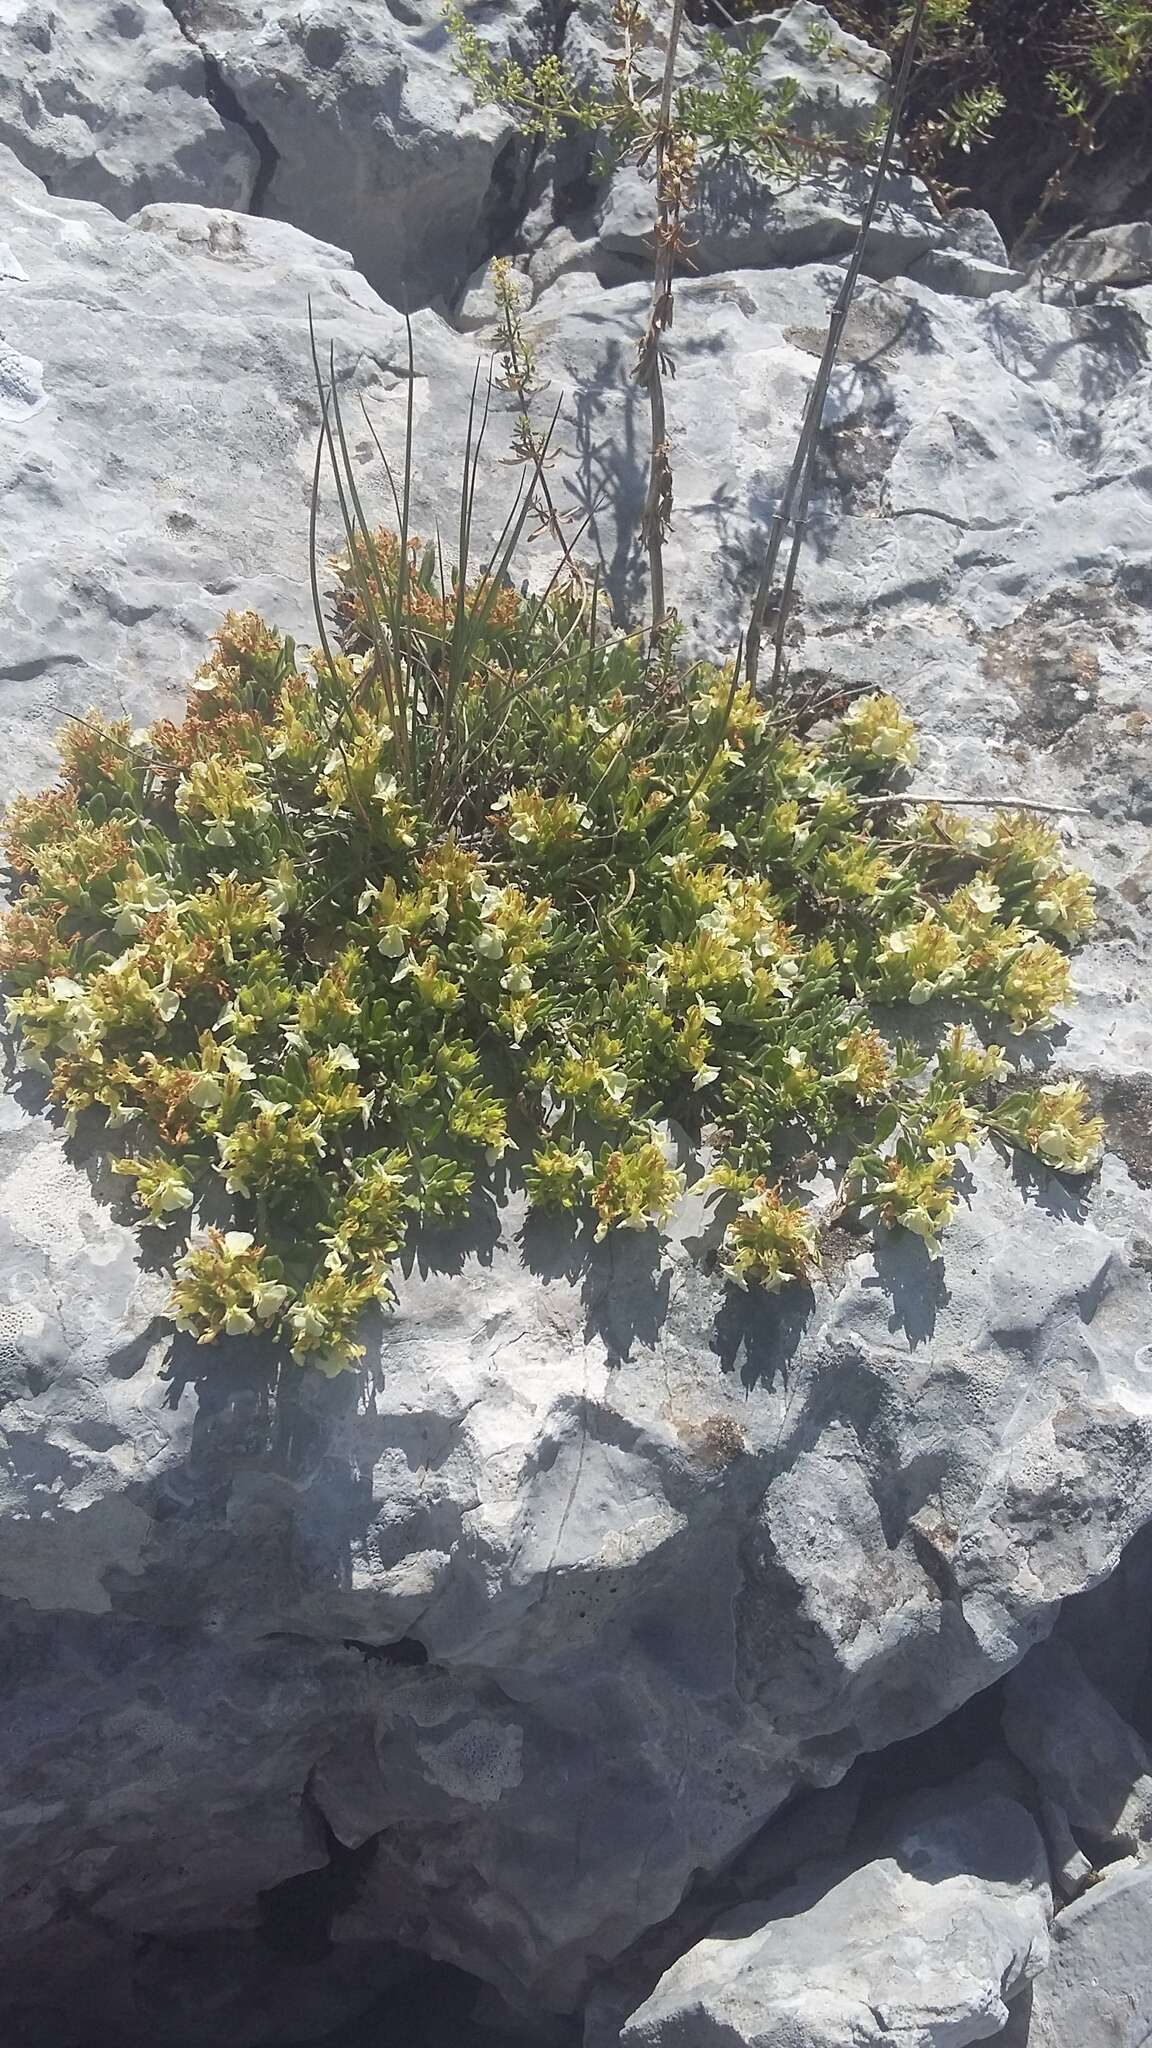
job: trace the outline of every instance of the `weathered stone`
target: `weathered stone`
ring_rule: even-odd
[[[595,240],[589,236],[578,236],[568,227],[562,225],[554,228],[533,252],[529,264],[529,277],[537,297],[564,276],[580,272],[591,272],[595,266]]]
[[[991,265],[1003,268],[1009,267],[1009,256],[1001,234],[990,214],[978,208],[963,207],[952,210],[947,217],[947,226],[954,245],[966,253]]]
[[[701,1875],[673,1914],[634,1943],[610,1969],[600,1974],[583,2010],[582,2048],[618,2048],[620,2031],[630,2014],[644,2002],[665,1972],[712,1927],[719,1915],[750,1900],[763,1900],[815,1866],[843,1856],[860,1812],[860,1786],[854,1772],[831,1788],[805,1793],[762,1829],[731,1863],[711,1879]]]
[[[766,17],[762,25],[769,39],[756,71],[757,82],[768,89],[793,80],[799,89],[792,116],[800,130],[849,143],[860,140],[886,106],[890,69],[888,57],[869,43],[849,33],[835,16],[814,0],[798,0]]]
[[[498,158],[514,133],[509,116],[493,107],[477,108],[470,88],[456,68],[440,1],[330,0],[308,7],[268,7],[259,0],[177,0],[183,21],[271,148],[272,158],[263,196],[263,209],[324,240],[348,249],[377,289],[395,306],[417,307],[452,296],[487,251],[482,227]],[[498,55],[516,35],[530,9],[505,8],[497,24]]]
[[[847,255],[855,241],[870,182],[867,170],[848,165],[782,183],[761,176],[735,161],[702,169],[684,229],[692,274],[711,274],[735,269],[798,266]],[[885,279],[909,270],[943,235],[942,223],[922,182],[904,174],[890,179],[865,246],[864,270],[868,276]],[[651,261],[654,208],[652,181],[634,166],[626,166],[615,173],[598,217],[599,247],[605,256],[640,264]]]
[[[791,166],[770,172],[756,169],[736,151],[729,160],[703,160],[684,223],[686,275],[713,273],[733,268],[798,264],[836,257],[851,249],[870,182],[857,146],[885,103],[889,71],[888,58],[848,32],[820,5],[801,0],[749,25],[765,42],[750,83],[767,94],[789,93],[787,126],[807,143]],[[604,284],[619,285],[650,266],[655,202],[651,172],[628,164],[615,172],[599,202],[596,271]],[[899,174],[888,181],[867,246],[866,273],[888,277],[906,269],[946,232],[923,183]],[[608,89],[614,42],[605,9],[577,9],[565,34],[565,61],[602,91]],[[684,82],[706,88],[716,81],[705,38],[687,24],[677,66]],[[663,52],[659,10],[653,45],[643,45],[638,61],[655,85]]]
[[[425,1246],[359,1387],[270,1374],[259,1355],[208,1356],[164,1335],[161,1283],[29,1105],[6,1097],[0,1200],[1,1379],[9,1441],[1,1564],[11,1609],[0,1844],[6,1976],[28,2008],[27,1961],[100,1926],[119,1942],[250,1928],[259,1894],[328,1863],[332,1836],[373,1866],[331,1927],[339,1942],[403,1940],[476,1970],[522,2003],[571,2008],[609,1959],[675,1910],[694,1873],[726,1867],[788,1795],[838,1779],[855,1756],[928,1726],[1007,1670],[1152,1516],[1152,1363],[1146,1351],[1152,1204],[1115,1156],[1083,1193],[1040,1171],[1023,1186],[987,1151],[938,1269],[907,1241],[862,1245],[810,1300],[733,1307],[698,1265],[686,1220],[663,1247],[602,1250],[582,1268],[559,1243],[523,1247],[514,1205],[479,1239]],[[1141,301],[1066,310],[1024,293],[979,305],[908,282],[864,286],[835,379],[802,568],[804,663],[821,686],[895,687],[926,732],[921,788],[1081,806],[1066,833],[1100,878],[1103,916],[1058,1058],[1124,1084],[1152,1068],[1140,979],[1148,956],[1146,675],[1152,614],[1152,514],[1141,461],[1100,465],[1110,432],[1137,451],[1149,332]],[[173,709],[222,609],[252,603],[308,642],[307,508],[317,417],[306,310],[345,383],[350,421],[363,395],[391,456],[400,452],[408,391],[405,325],[335,250],[276,221],[159,205],[123,224],[92,204],[55,197],[5,157],[0,532],[7,558],[0,717],[5,792],[48,779],[55,726],[95,702],[139,721]],[[668,576],[691,640],[731,646],[820,347],[835,268],[687,280],[678,290],[669,407],[679,481]],[[621,607],[641,603],[631,536],[643,482],[640,399],[629,379],[649,292],[561,276],[527,317],[552,403],[566,395],[553,480],[562,503],[599,508],[588,540]],[[416,319],[417,523],[448,526],[477,347],[425,313]],[[488,534],[508,508],[511,405],[494,396],[478,526]],[[1055,738],[1035,710],[1058,652],[1090,693]],[[355,446],[364,491],[387,512],[387,483],[367,433]],[[726,1465],[700,1454],[711,1439],[738,1446]],[[326,498],[320,546],[337,537]]]
[[[1050,1965],[1020,2002],[1003,2037],[1004,2048],[1145,2048],[1152,2026],[1152,1870],[1140,1869],[1112,1872],[1058,1916],[1053,1926]]]
[[[307,533],[311,441],[319,418],[307,336],[310,301],[322,353],[334,345],[354,411],[363,395],[393,456],[401,450],[408,352],[402,319],[353,270],[350,258],[277,221],[192,207],[156,206],[121,224],[99,207],[52,197],[5,152],[0,157],[10,252],[26,276],[0,282],[6,346],[0,358],[0,431],[6,488],[0,501],[0,538],[5,549],[1,794],[44,781],[61,718],[99,703],[122,703],[138,723],[176,707],[208,635],[230,603],[264,608],[309,645],[315,634],[308,594]],[[428,314],[414,325],[422,380],[435,373],[439,399],[421,434],[437,478],[419,509],[427,522],[457,463],[477,351]],[[330,551],[340,530],[336,505],[326,497],[321,545]]]
[[[500,318],[493,276],[492,261],[478,267],[468,280],[465,290],[452,316],[452,325],[461,332],[468,333],[492,327]]]
[[[1043,275],[1063,278],[1078,286],[1124,288],[1152,284],[1152,221],[1138,220],[1096,230],[1076,239],[1062,241],[1040,261]]]
[[[929,250],[908,266],[908,274],[937,292],[983,300],[998,292],[1018,290],[1027,282],[1026,272],[989,262],[960,248],[941,247]]]
[[[1005,1741],[1034,1776],[1043,1793],[1063,1807],[1073,1828],[1114,1855],[1132,1851],[1141,1845],[1152,1850],[1152,1758],[1136,1734],[1085,1675],[1073,1648],[1055,1638],[1033,1650],[1007,1682],[1003,1723]]]
[[[1128,1723],[1146,1738],[1152,1730],[1152,1685],[1149,1681],[1149,1668],[1152,1663],[1152,1529],[1150,1525],[1128,1544],[1116,1570],[1099,1587],[1064,1604],[1058,1632],[1073,1647],[1086,1674]]]
[[[1025,1809],[1002,1796],[965,1792],[962,1780],[951,1812],[936,1801],[902,1819],[878,1858],[855,1870],[835,1869],[775,1899],[769,1909],[752,1904],[727,1916],[673,1967],[621,2031],[621,2048],[846,2048],[962,2048],[998,2033],[1008,2016],[1006,2002],[1045,1966],[1050,1903],[1043,1846]]]
[[[232,208],[250,204],[259,169],[258,151],[240,121],[218,111],[211,101],[203,56],[183,36],[166,0],[88,0],[80,8],[42,4],[40,0],[12,0],[0,13],[0,139],[59,194],[98,201],[123,216],[152,201],[198,201]]]
[[[1062,1900],[1067,1901],[1076,1897],[1093,1877],[1093,1865],[1077,1844],[1065,1808],[1048,1796],[1041,1797],[1039,1814],[1055,1886]]]

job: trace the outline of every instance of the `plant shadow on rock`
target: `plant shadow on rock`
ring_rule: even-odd
[[[601,1340],[614,1367],[629,1359],[636,1343],[652,1349],[658,1342],[669,1304],[671,1274],[662,1260],[662,1240],[656,1232],[622,1234],[598,1244],[590,1225],[574,1228],[562,1218],[530,1214],[518,1236],[526,1268],[545,1284],[561,1280],[573,1286],[579,1283],[585,1312],[585,1340]]]
[[[644,496],[646,455],[641,417],[644,396],[631,381],[631,360],[625,361],[621,342],[609,338],[600,369],[575,393],[572,406],[575,452],[568,488],[579,521],[588,520],[588,539],[596,558],[599,576],[618,618],[633,618],[641,613],[644,576],[635,546],[636,520]]]
[[[876,1275],[864,1278],[864,1288],[880,1289],[889,1297],[892,1305],[887,1327],[893,1333],[902,1332],[913,1350],[933,1337],[938,1311],[947,1306],[950,1297],[943,1260],[931,1258],[923,1243],[905,1233],[898,1235],[878,1230],[874,1247]],[[964,1197],[968,1191],[958,1179],[958,1189]]]
[[[787,1371],[800,1346],[816,1307],[816,1295],[808,1284],[796,1284],[773,1296],[753,1296],[729,1288],[715,1317],[711,1346],[725,1372],[732,1372],[739,1362],[742,1383],[747,1391],[787,1381]]]
[[[804,548],[819,563],[832,558],[844,520],[871,503],[898,449],[901,436],[894,399],[884,373],[887,360],[903,346],[925,354],[936,348],[928,313],[917,301],[898,299],[877,284],[853,308],[830,388],[836,397],[836,418],[826,418],[817,439],[812,492],[807,504]],[[753,474],[742,499],[731,485],[717,484],[708,503],[696,505],[697,516],[711,518],[715,532],[714,560],[731,594],[730,614],[733,633],[755,585],[759,565],[749,546],[749,534],[768,531],[780,504],[781,479],[764,471]],[[816,359],[824,336],[820,328],[785,327],[783,339]],[[800,640],[798,598],[789,624],[788,641]]]
[[[1088,1203],[1085,1190],[1075,1181],[1064,1177],[1036,1160],[1005,1146],[996,1145],[1001,1157],[1010,1163],[1013,1180],[1025,1201],[1056,1219],[1082,1224],[1088,1216]]]

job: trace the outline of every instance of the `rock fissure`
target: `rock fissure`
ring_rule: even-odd
[[[203,38],[197,35],[189,17],[186,0],[161,0],[182,35],[199,54],[203,62],[206,96],[223,123],[239,128],[248,138],[256,152],[257,165],[245,210],[257,216],[261,214],[279,163],[279,154],[264,125],[246,110],[237,92],[224,75],[220,61]]]

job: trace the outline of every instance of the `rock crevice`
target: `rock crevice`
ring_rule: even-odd
[[[203,62],[205,94],[223,124],[238,127],[248,138],[256,154],[257,162],[251,188],[243,210],[260,215],[279,163],[278,153],[264,125],[247,112],[237,92],[225,76],[217,59],[207,42],[198,37],[193,26],[193,7],[189,0],[162,0],[184,39],[197,50]]]

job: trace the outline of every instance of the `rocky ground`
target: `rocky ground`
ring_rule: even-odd
[[[830,400],[804,568],[798,670],[894,689],[923,727],[922,789],[1066,805],[1064,836],[1098,880],[1101,913],[1066,1021],[1024,1063],[1086,1076],[1108,1122],[1110,1154],[1088,1190],[981,1155],[941,1268],[912,1241],[847,1239],[814,1294],[735,1307],[698,1268],[690,1210],[667,1241],[575,1257],[563,1240],[527,1234],[511,1197],[462,1234],[423,1244],[358,1382],[323,1383],[236,1348],[218,1362],[167,1334],[161,1283],[22,1087],[0,1103],[0,1586],[6,1642],[0,1807],[0,2027],[19,2048],[276,2048],[287,2041],[681,2048],[1140,2048],[1152,2034],[1152,1330],[1152,917],[1152,227],[1106,228],[1022,277],[984,215],[941,221],[926,191],[901,177],[878,221]],[[473,110],[432,5],[163,0],[0,7],[1,776],[5,795],[46,781],[59,722],[98,703],[142,722],[177,705],[221,611],[250,604],[308,638],[307,504],[318,417],[306,317],[393,453],[408,400],[404,301],[414,306],[419,515],[448,514],[474,367],[493,341],[489,254],[509,248],[524,273],[525,325],[561,413],[554,483],[623,614],[643,601],[631,539],[642,485],[643,415],[628,376],[647,306],[641,199],[631,172],[598,185],[579,149],[527,153],[499,114]],[[852,177],[807,178],[775,194],[715,176],[704,187],[672,337],[677,504],[669,582],[693,643],[732,646],[861,201]],[[817,62],[807,37],[821,10],[802,0],[776,26],[765,64],[797,73],[825,118],[857,129],[884,93],[883,60],[847,39]],[[603,19],[494,5],[479,20],[498,50],[566,49],[592,72],[606,62]],[[504,401],[491,423],[484,518],[495,529],[514,486]],[[365,493],[387,490],[368,431],[355,444]]]

